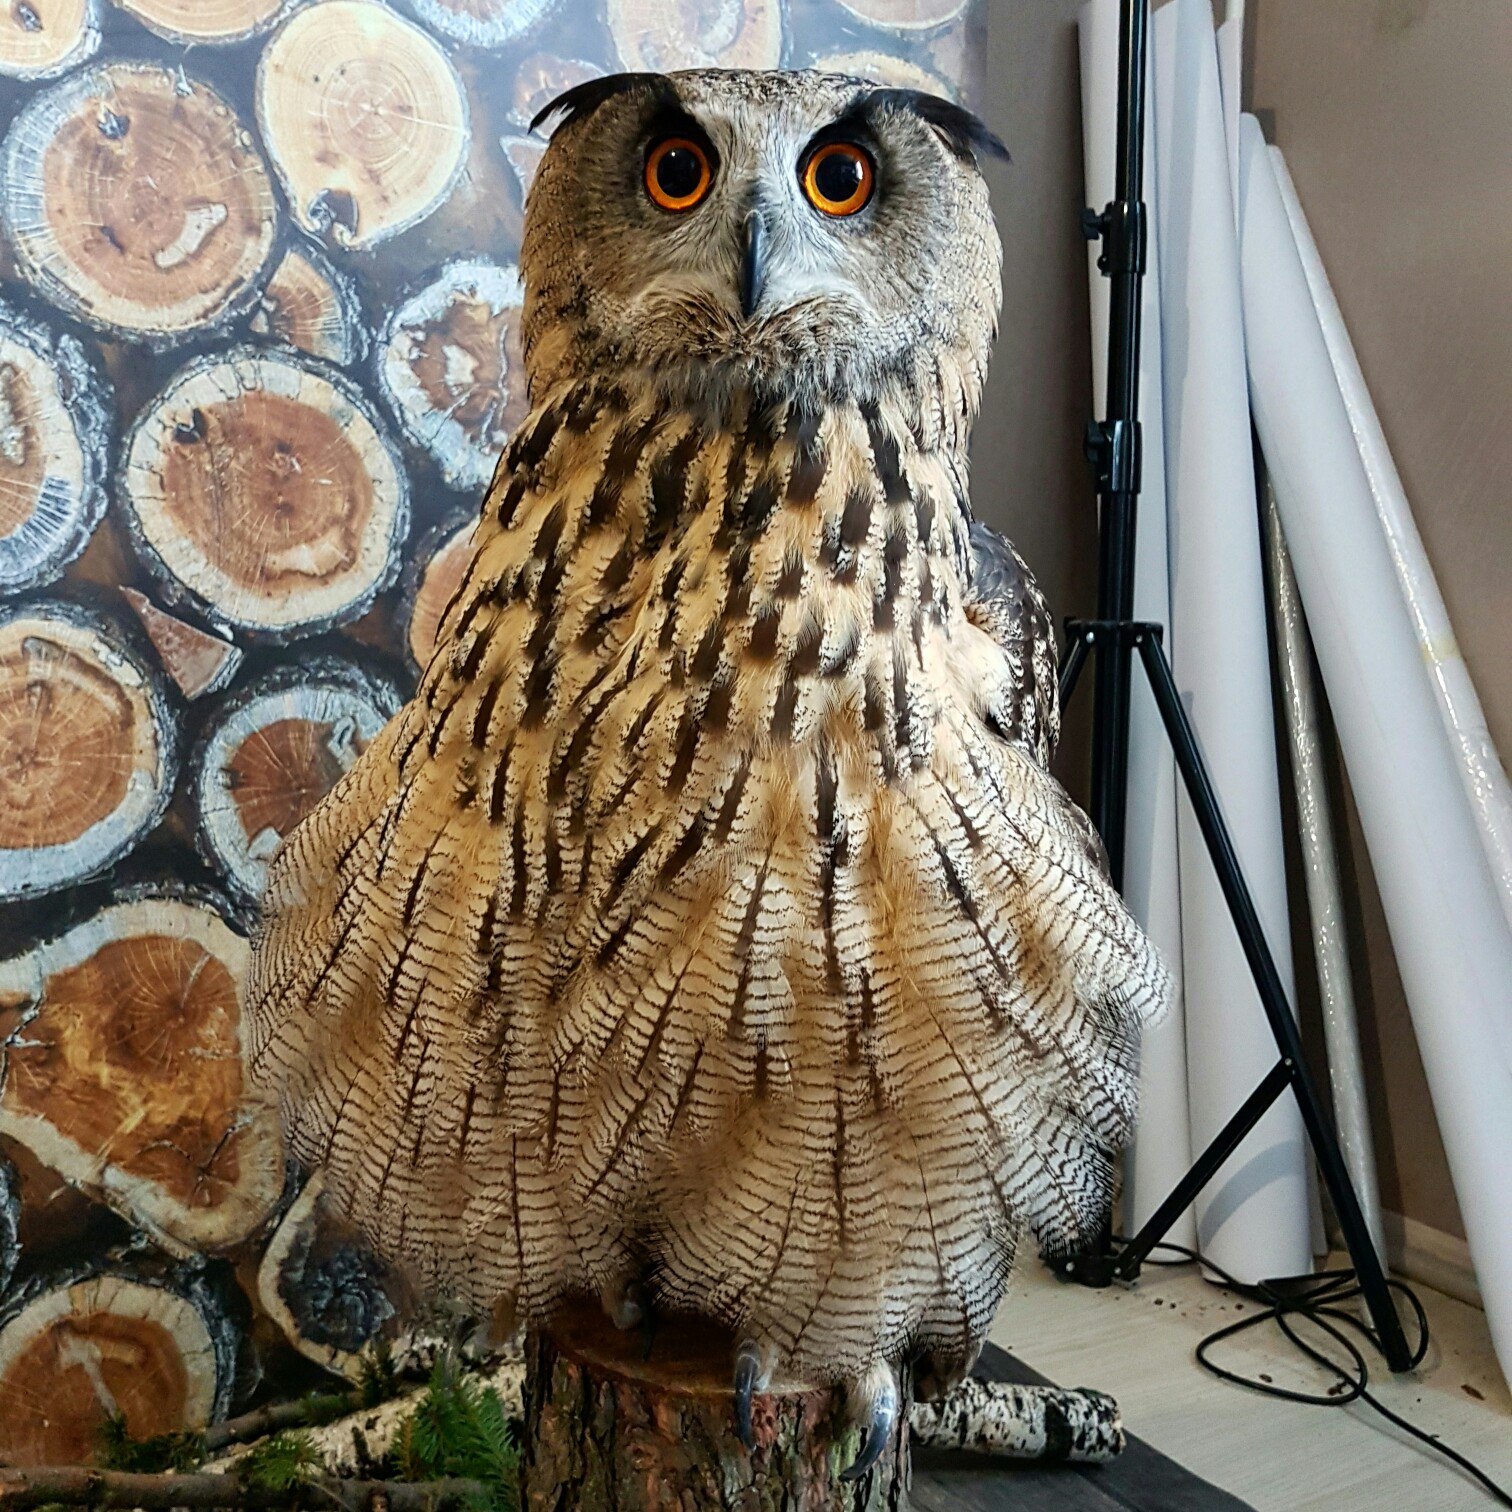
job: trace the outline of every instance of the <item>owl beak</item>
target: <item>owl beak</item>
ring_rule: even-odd
[[[747,216],[744,226],[744,241],[741,266],[741,284],[740,295],[742,316],[749,321],[759,306],[766,279],[767,234],[764,220],[759,210],[753,209]]]

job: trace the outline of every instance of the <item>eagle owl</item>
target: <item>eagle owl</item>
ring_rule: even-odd
[[[975,118],[944,100],[817,73],[697,72],[603,78],[565,94],[529,201],[521,260],[531,410],[500,462],[475,533],[474,553],[417,694],[285,845],[272,868],[249,994],[255,1074],[278,1090],[292,1146],[374,1241],[433,1291],[540,1320],[566,1292],[592,1291],[626,1325],[647,1306],[704,1312],[733,1326],[736,1414],[777,1370],[847,1385],[872,1456],[898,1407],[897,1365],[910,1358],[948,1379],[975,1358],[1024,1230],[1053,1251],[1074,1248],[1106,1223],[1114,1154],[1131,1127],[1139,1026],[1164,1000],[1163,968],[1104,876],[1096,836],[1045,768],[1058,723],[1053,636],[1040,594],[1011,546],[971,523],[966,454],[999,307],[1001,253],[976,155],[1001,148]]]

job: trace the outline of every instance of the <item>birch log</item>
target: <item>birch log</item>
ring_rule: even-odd
[[[225,921],[226,904],[205,893],[165,887],[132,891],[51,941],[0,964],[0,1134],[16,1140],[71,1184],[95,1196],[178,1255],[224,1249],[248,1237],[271,1215],[282,1193],[284,1168],[276,1113],[251,1091],[243,1066],[241,987],[249,955],[246,940]]]
[[[584,1304],[566,1307],[548,1331],[532,1335],[527,1346],[521,1505],[524,1512],[655,1512],[665,1508],[697,1508],[699,1512],[733,1512],[768,1506],[810,1512],[896,1512],[908,1506],[909,1438],[906,1414],[899,1413],[890,1441],[873,1468],[854,1483],[838,1478],[860,1447],[860,1431],[844,1427],[843,1392],[780,1380],[753,1402],[754,1451],[747,1451],[736,1434],[730,1378],[733,1340],[699,1320],[662,1320],[648,1354],[640,1336],[615,1330],[598,1308]]]
[[[171,694],[123,624],[101,613],[64,600],[33,600],[0,607],[0,901],[44,894],[97,875],[128,853],[158,823],[167,807],[177,772],[178,744]]]
[[[111,427],[110,410],[103,379],[81,343],[70,335],[54,333],[6,306],[0,304],[0,593],[21,592],[51,583],[82,552],[105,510],[105,479]]]
[[[206,856],[239,899],[256,904],[265,886],[267,865],[282,839],[305,817],[345,773],[401,704],[393,684],[351,663],[322,656],[276,669],[225,696],[213,715],[192,760],[189,785],[198,816],[198,840]]]
[[[193,1268],[156,1270],[118,1263],[38,1278],[24,1288],[0,1323],[0,1462],[14,1466],[88,1464],[95,1456],[106,1419],[119,1415],[135,1439],[201,1428],[226,1412],[233,1384],[238,1331],[217,1291]]]
[[[384,1263],[324,1197],[324,1176],[313,1173],[280,1223],[263,1256],[257,1275],[257,1300],[294,1348],[320,1367],[355,1381],[362,1378],[363,1351],[383,1339],[391,1340],[413,1300],[401,1277]]]
[[[20,1238],[21,1190],[19,1172],[0,1149],[0,1307],[2,1307],[20,1258]]]
[[[11,0],[0,12],[0,75],[30,81],[55,77],[91,57],[100,43],[98,0]]]
[[[300,349],[313,356],[343,366],[353,366],[365,356],[367,345],[355,284],[311,248],[295,245],[283,255],[262,293],[248,323],[253,333]]]
[[[478,48],[498,48],[515,41],[556,8],[560,0],[407,0],[409,8],[429,28],[453,41]]]
[[[187,47],[198,44],[231,44],[245,41],[272,28],[302,0],[111,0],[117,7],[169,42]]]
[[[393,312],[381,331],[376,364],[383,393],[409,440],[433,458],[447,483],[460,491],[475,492],[489,481],[501,450],[529,409],[520,331],[524,290],[517,268],[472,258],[455,260]]]
[[[626,69],[656,71],[706,67],[768,69],[779,67],[783,50],[784,33],[781,0],[607,0],[606,17],[616,52]]]
[[[114,335],[165,347],[207,328],[217,328],[252,304],[273,249],[277,215],[271,182],[251,137],[226,102],[210,86],[187,79],[182,71],[144,62],[116,61],[72,76],[27,103],[11,127],[4,144],[3,219],[21,273],[44,297],[75,317]]]
[[[375,0],[329,0],[296,12],[273,37],[258,64],[255,105],[263,137],[299,227],[351,251],[369,249],[428,217],[449,197],[466,158],[469,136],[467,101],[461,82],[440,46],[422,30]]]
[[[140,557],[173,601],[187,602],[214,625],[278,642],[324,630],[359,617],[397,574],[401,545],[408,527],[408,481],[398,454],[374,408],[340,372],[299,353],[247,347],[204,355],[183,368],[142,412],[128,436],[116,485],[124,522]]]
[[[234,676],[244,656],[231,641],[189,623],[161,609],[143,594],[133,588],[121,588],[122,595],[137,617],[165,669],[186,699],[191,700],[222,690]]]
[[[423,673],[434,651],[441,618],[461,584],[471,558],[475,513],[469,510],[450,517],[422,539],[407,570],[399,617],[407,658],[413,670]]]

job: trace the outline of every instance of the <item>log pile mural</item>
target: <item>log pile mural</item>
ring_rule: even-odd
[[[403,1326],[405,1288],[324,1210],[318,1186],[285,1166],[272,1110],[259,1105],[241,1070],[240,977],[269,856],[397,709],[429,656],[438,619],[466,564],[472,514],[499,452],[525,411],[517,254],[524,198],[544,144],[527,129],[540,106],[581,79],[625,68],[812,65],[969,99],[983,52],[981,0],[33,0],[0,7],[0,1464],[88,1460],[112,1416],[137,1437],[188,1428],[358,1375],[364,1349]]]

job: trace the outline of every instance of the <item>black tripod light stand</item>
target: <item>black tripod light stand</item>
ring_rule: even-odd
[[[1146,263],[1147,210],[1143,197],[1148,0],[1123,0],[1120,22],[1115,197],[1100,214],[1089,210],[1083,220],[1089,238],[1103,243],[1098,267],[1112,281],[1106,418],[1088,427],[1088,452],[1095,468],[1100,505],[1098,618],[1067,621],[1068,643],[1061,670],[1061,701],[1068,701],[1090,653],[1096,663],[1091,814],[1106,847],[1113,883],[1123,887],[1132,673],[1137,652],[1158,708],[1278,1048],[1279,1059],[1138,1233],[1114,1253],[1107,1248],[1062,1262],[1063,1275],[1095,1287],[1134,1279],[1158,1243],[1278,1098],[1289,1089],[1294,1094],[1346,1243],[1368,1311],[1391,1370],[1411,1369],[1411,1352],[1333,1129],[1305,1063],[1298,1030],[1162,643],[1162,626],[1133,619],[1137,498],[1140,486],[1139,366],[1141,335],[1141,285]]]

